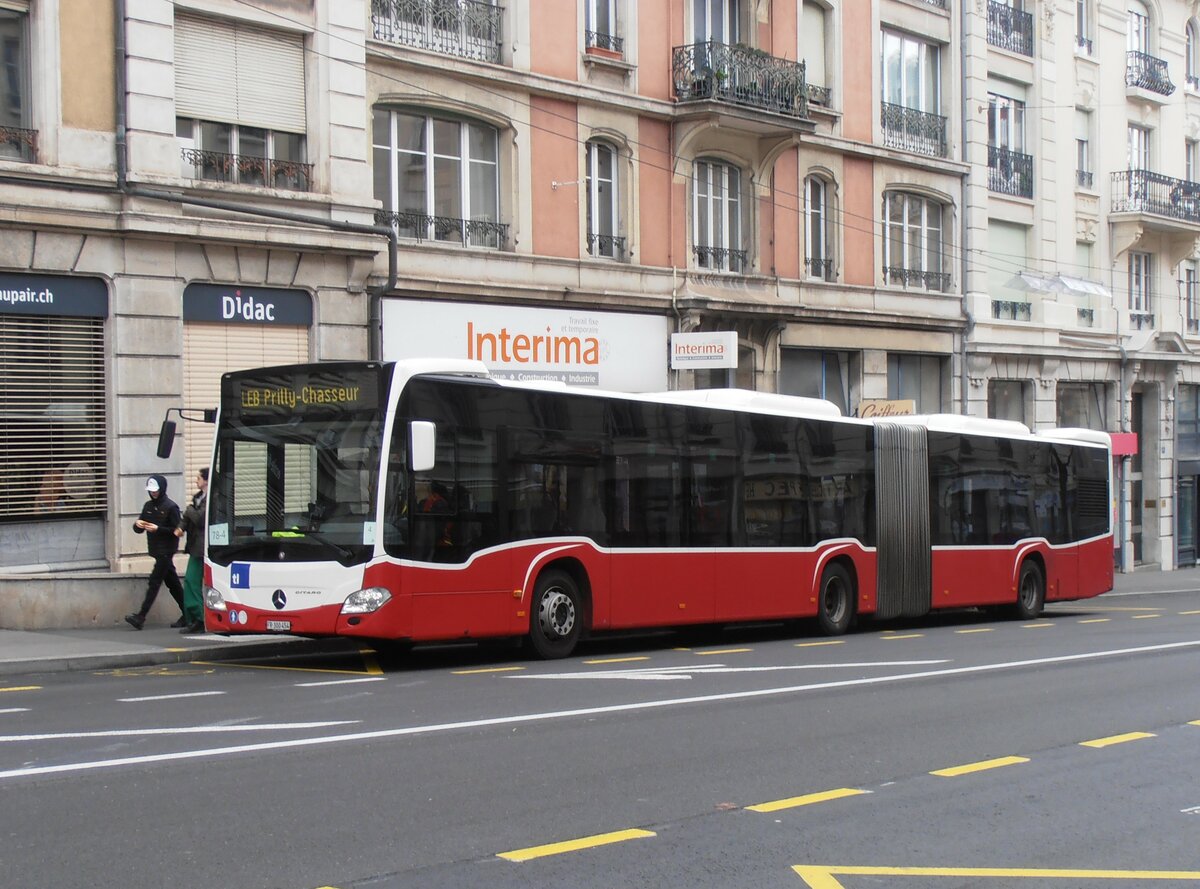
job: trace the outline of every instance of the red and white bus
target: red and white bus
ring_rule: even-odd
[[[1104,432],[1060,429],[1032,435],[1022,424],[945,415],[873,421],[846,418],[825,401],[732,390],[624,394],[495,379],[478,361],[417,361],[301,364],[224,375],[210,486],[205,585],[206,629],[220,633],[284,633],[412,642],[525,636],[541,657],[568,656],[584,633],[619,629],[813,618],[825,634],[843,633],[856,616],[917,617],[937,609],[997,605],[1025,619],[1039,613],[1046,601],[1091,597],[1113,588],[1110,443]]]

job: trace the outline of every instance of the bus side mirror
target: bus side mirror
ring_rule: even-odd
[[[428,421],[412,421],[409,425],[409,457],[411,471],[420,472],[431,470],[435,465],[436,439],[435,423]]]
[[[157,457],[165,459],[170,457],[176,432],[176,423],[166,418],[161,425],[157,448]]]

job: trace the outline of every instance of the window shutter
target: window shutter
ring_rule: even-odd
[[[297,35],[263,29],[244,24],[180,14],[175,20],[176,116],[304,134],[306,129],[303,38]]]

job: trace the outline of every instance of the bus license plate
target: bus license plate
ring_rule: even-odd
[[[291,628],[291,622],[283,620],[268,620],[266,623],[266,629],[270,631],[289,631]]]

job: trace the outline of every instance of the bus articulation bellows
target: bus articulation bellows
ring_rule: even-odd
[[[1112,476],[1109,437],[1096,431],[1059,429],[1033,435],[1021,424],[944,415],[871,421],[846,418],[829,402],[732,390],[625,394],[495,379],[476,361],[314,363],[224,374],[210,485],[204,615],[208,631],[358,637],[376,644],[525,637],[540,657],[566,657],[587,632],[811,617],[827,635],[845,632],[857,616],[918,617],[937,609],[995,605],[1025,619],[1040,613],[1046,601],[1091,597],[1113,588]]]

